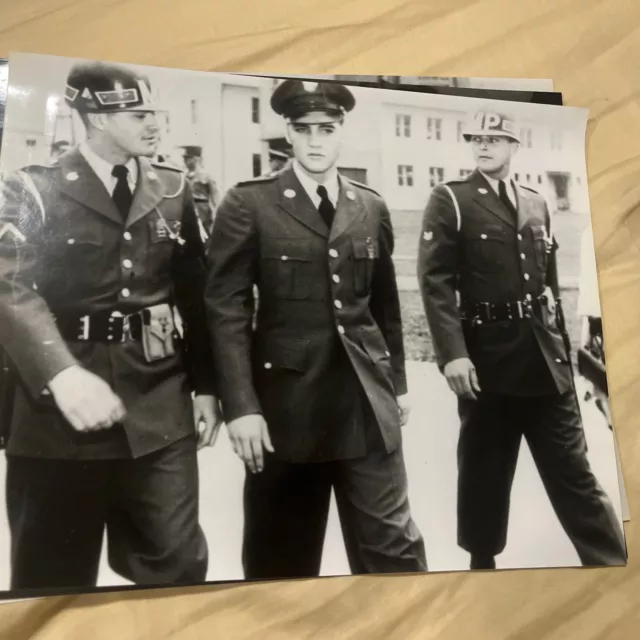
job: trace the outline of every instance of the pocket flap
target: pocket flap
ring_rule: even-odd
[[[288,369],[302,372],[306,370],[308,366],[309,341],[301,339],[279,339],[277,340],[268,340],[261,350],[262,354],[262,360],[261,365],[266,369]]]
[[[377,238],[367,237],[362,237],[358,238],[353,238],[352,242],[353,244],[353,251],[355,259],[370,259],[372,260],[379,257],[379,243]]]
[[[272,259],[278,259],[284,261],[290,260],[303,261],[310,261],[309,244],[309,240],[297,239],[276,239],[268,238],[263,241],[260,251],[263,258]]]

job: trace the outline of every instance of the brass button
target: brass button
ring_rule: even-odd
[[[332,279],[335,283],[339,283],[340,282],[340,278],[339,275],[335,274],[333,274]]]
[[[339,254],[338,255],[338,251],[332,248],[332,249],[329,250],[329,255],[333,258],[337,258]]]
[[[123,264],[124,267],[128,269],[132,268],[133,264],[131,260],[129,259],[125,259],[122,264]]]
[[[121,292],[121,295],[126,298],[130,296],[130,291],[128,288],[124,288]]]
[[[132,236],[130,232],[126,231],[123,235],[124,240],[129,241],[132,239]]]
[[[335,307],[338,309],[342,309],[342,302],[339,300],[335,300],[334,303]]]

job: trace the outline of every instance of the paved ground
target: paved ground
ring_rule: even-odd
[[[453,571],[467,569],[467,555],[457,548],[455,522],[456,488],[455,450],[458,428],[454,397],[432,363],[409,363],[409,376],[414,405],[411,421],[405,428],[405,454],[410,483],[410,497],[415,519],[425,538],[430,568],[435,571]],[[208,579],[241,579],[240,550],[242,524],[241,501],[243,469],[231,450],[224,429],[215,448],[200,454],[202,485],[202,520],[210,546],[211,558]],[[513,492],[513,504],[507,549],[498,560],[500,568],[558,566],[577,565],[578,558],[555,518],[525,445],[521,454]],[[616,510],[621,513],[613,440],[595,407],[591,404],[582,407],[593,468],[605,489],[612,497]],[[335,511],[333,507],[326,543],[322,574],[331,575],[349,573]],[[3,509],[0,505],[0,589],[6,589],[8,582],[8,536]],[[100,575],[100,585],[126,584],[105,566]],[[0,460],[0,479],[4,478],[4,456]],[[4,488],[0,480],[0,496],[4,496]]]

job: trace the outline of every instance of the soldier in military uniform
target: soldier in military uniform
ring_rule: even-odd
[[[7,452],[6,500],[11,536],[11,589],[87,587],[96,583],[105,526],[108,534],[110,567],[137,585],[204,581],[208,562],[207,544],[199,525],[197,447],[213,442],[220,422],[213,384],[210,347],[202,297],[206,258],[190,193],[182,171],[149,162],[158,144],[159,128],[148,81],[126,68],[91,62],[74,66],[68,76],[65,98],[70,107],[77,110],[87,130],[87,141],[60,158],[56,166],[28,166],[5,180],[1,214],[0,265],[0,340],[18,371]]]
[[[481,111],[463,135],[471,146],[477,168],[468,178],[436,186],[427,204],[419,246],[418,277],[439,368],[458,397],[461,428],[458,449],[458,543],[471,554],[471,568],[495,568],[495,556],[503,551],[506,541],[510,494],[522,435],[526,439],[554,509],[584,565],[618,565],[626,563],[626,551],[622,531],[612,507],[589,467],[567,344],[562,335],[563,326],[556,257],[558,246],[552,235],[550,215],[543,197],[533,190],[515,183],[509,176],[511,160],[520,145],[513,120],[502,114]]]
[[[423,540],[411,517],[400,433],[408,408],[400,309],[392,257],[394,240],[389,211],[378,193],[338,174],[336,169],[343,133],[343,119],[356,101],[346,86],[286,80],[275,89],[270,106],[285,119],[286,133],[295,157],[291,167],[275,175],[241,182],[228,192],[219,207],[208,251],[210,267],[206,296],[221,402],[232,445],[245,464],[243,562],[246,579],[315,576],[319,572],[332,486],[335,493],[351,570],[355,573],[427,570]],[[258,289],[259,302],[254,327],[253,285]]]
[[[202,168],[202,148],[199,146],[185,146],[183,157],[185,165],[187,168],[187,179],[191,187],[196,208],[198,214],[206,235],[208,236],[211,232],[216,208],[219,202],[220,196],[218,186],[211,176],[206,173]]]

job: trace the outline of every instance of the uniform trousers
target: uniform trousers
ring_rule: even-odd
[[[17,456],[7,456],[6,500],[11,537],[11,589],[85,588],[96,585],[105,528],[107,532],[109,564],[118,574],[136,584],[175,584],[205,581],[208,564],[207,544],[198,522],[198,468],[195,436],[187,436],[160,450],[136,459],[74,460],[45,459]]]
[[[487,393],[480,394],[477,401],[459,399],[461,429],[458,447],[458,545],[473,555],[492,556],[500,554],[506,546],[511,491],[521,440],[524,435],[556,515],[573,544],[583,565],[625,565],[627,556],[623,533],[611,503],[595,477],[588,462],[586,442],[575,394],[571,391],[567,393],[536,397],[521,397]]]
[[[407,479],[402,450],[400,446],[392,452],[377,450],[357,459],[312,463],[284,463],[268,453],[263,471],[257,474],[247,473],[244,489],[244,515],[243,564],[246,580],[319,576],[332,487],[335,495],[345,546],[352,574],[427,571],[427,565],[423,539],[411,516],[408,496]]]

